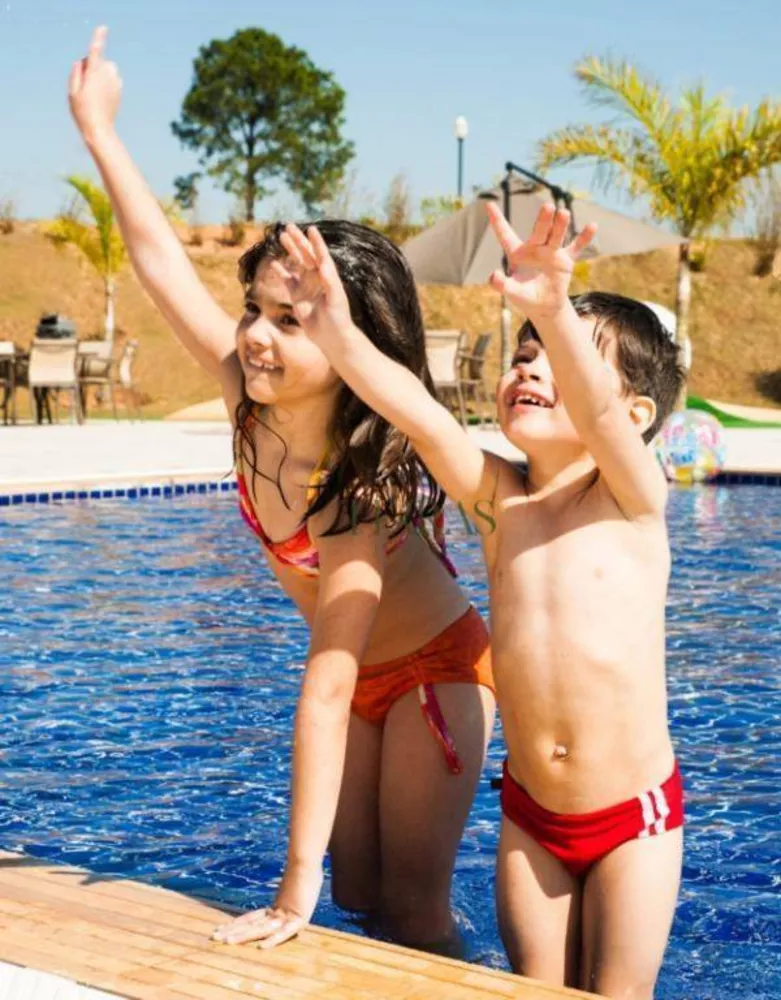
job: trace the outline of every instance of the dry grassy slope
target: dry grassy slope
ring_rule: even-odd
[[[694,276],[693,316],[694,366],[690,389],[697,394],[732,402],[756,405],[781,404],[781,282],[771,277],[759,280],[751,276],[752,252],[741,242],[725,242],[713,246],[705,273]],[[10,236],[0,236],[0,339],[12,338],[21,344],[29,342],[41,312],[58,311],[75,319],[81,336],[99,335],[102,311],[102,292],[99,280],[73,250],[58,251],[47,242],[34,224],[25,224]],[[138,376],[149,416],[164,414],[215,395],[215,386],[186,355],[127,268],[118,281],[117,323],[121,332],[139,338]],[[644,257],[598,260],[590,266],[586,287],[600,288],[673,305],[676,255],[665,250]],[[499,301],[491,290],[480,288],[461,289],[429,286],[420,290],[428,328],[462,327],[472,334],[488,329],[498,330]],[[208,287],[228,311],[237,315],[242,297],[235,275],[238,250],[221,246],[209,237],[203,247],[191,250],[197,269]],[[498,371],[498,334],[489,359],[490,375]]]

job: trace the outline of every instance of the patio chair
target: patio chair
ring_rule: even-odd
[[[140,394],[135,384],[133,369],[136,355],[138,351],[139,343],[135,338],[126,342],[117,366],[117,383],[123,391],[125,405],[129,412],[132,406],[138,420],[142,420],[142,414],[140,402]]]
[[[112,408],[115,421],[119,419],[117,408],[116,389],[123,389],[123,400],[128,414],[132,411],[137,419],[141,420],[141,412],[139,396],[135,386],[133,374],[133,362],[138,349],[138,340],[128,340],[125,344],[118,360],[100,359],[94,355],[89,356],[89,366],[79,380],[82,395],[89,386],[95,386],[107,392]]]
[[[80,375],[102,374],[110,363],[112,358],[112,342],[108,340],[85,340],[79,342],[78,351]]]
[[[70,392],[72,399],[72,412],[75,420],[81,423],[83,419],[80,402],[77,367],[77,355],[78,343],[75,338],[54,340],[35,338],[32,343],[30,354],[28,382],[35,410],[35,418],[40,424],[45,410],[50,423],[52,423],[49,394],[53,393],[57,413],[59,417],[59,392],[64,391]]]
[[[460,364],[459,358],[466,344],[466,334],[458,330],[432,330],[425,333],[427,360],[438,397],[447,405],[452,406],[454,400],[461,425],[467,427],[466,411],[459,370]]]
[[[8,424],[9,412],[12,424],[16,424],[16,376],[16,351],[15,344],[11,341],[0,341],[0,388],[3,394],[1,403],[3,414],[3,421],[4,425]]]
[[[105,340],[80,341],[78,348],[78,364],[80,396],[83,414],[87,417],[87,386],[92,385],[97,386],[96,403],[104,402],[103,391],[108,385],[105,380],[109,378],[112,366],[113,345],[111,341]]]
[[[461,389],[466,403],[472,401],[476,404],[487,404],[488,408],[487,420],[495,426],[496,420],[494,402],[485,383],[484,369],[488,348],[492,338],[491,332],[479,334],[471,351],[466,350],[461,352],[459,356]]]

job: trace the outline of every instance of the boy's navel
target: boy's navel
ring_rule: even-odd
[[[553,749],[552,756],[554,760],[566,760],[569,756],[569,750],[564,744],[556,744]]]

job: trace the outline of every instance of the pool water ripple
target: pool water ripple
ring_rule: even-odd
[[[307,630],[279,590],[229,497],[206,497],[1,509],[0,566],[4,587],[0,603],[0,847],[211,895],[249,907],[266,903],[278,882],[284,854],[292,719],[307,643]],[[688,819],[682,897],[657,996],[701,1000],[739,995],[746,1000],[766,1000],[781,995],[781,864],[781,489],[741,486],[674,492],[669,512],[674,565],[669,604],[669,693],[673,733],[686,780]],[[493,913],[493,867],[499,823],[498,795],[488,787],[504,754],[497,734],[459,856],[453,898],[473,961],[504,964]],[[485,611],[486,593],[478,545],[451,511],[448,535],[470,597]],[[331,905],[325,893],[317,921],[355,932],[361,926]]]

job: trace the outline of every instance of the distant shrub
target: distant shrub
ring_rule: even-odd
[[[424,227],[427,228],[432,226],[442,219],[465,207],[465,201],[457,196],[441,195],[422,199],[420,207]]]
[[[388,230],[399,230],[409,225],[411,220],[411,198],[408,180],[404,174],[398,174],[392,178],[384,204],[386,223]]]
[[[16,202],[11,198],[0,199],[0,234],[5,235],[9,235],[14,232],[16,223]]]
[[[781,248],[781,178],[778,174],[765,177],[758,184],[754,193],[755,216],[753,242],[755,252],[754,275],[758,277],[765,277],[772,274]]]
[[[221,241],[226,246],[237,247],[241,246],[245,243],[247,234],[247,226],[245,221],[236,215],[231,215]]]

